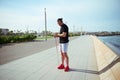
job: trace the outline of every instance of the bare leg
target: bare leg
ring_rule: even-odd
[[[66,60],[66,65],[69,66],[69,58],[67,54],[68,53],[64,53],[64,56]]]
[[[64,62],[65,58],[64,53],[61,52],[61,57],[62,63],[64,66]]]

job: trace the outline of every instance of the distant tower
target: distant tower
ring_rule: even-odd
[[[82,35],[82,25],[81,27],[81,37]]]
[[[75,26],[73,26],[73,33],[75,33]]]

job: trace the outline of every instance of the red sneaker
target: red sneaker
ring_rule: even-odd
[[[64,69],[64,65],[62,64],[57,68],[60,69]]]
[[[66,72],[68,72],[70,70],[68,65],[64,70]]]

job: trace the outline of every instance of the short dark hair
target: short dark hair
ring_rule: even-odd
[[[63,18],[58,18],[57,21],[59,21],[63,22]]]

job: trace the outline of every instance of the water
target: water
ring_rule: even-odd
[[[120,36],[106,36],[102,37],[98,37],[102,42],[103,40],[103,44],[104,43],[110,48],[119,56],[120,56]]]

